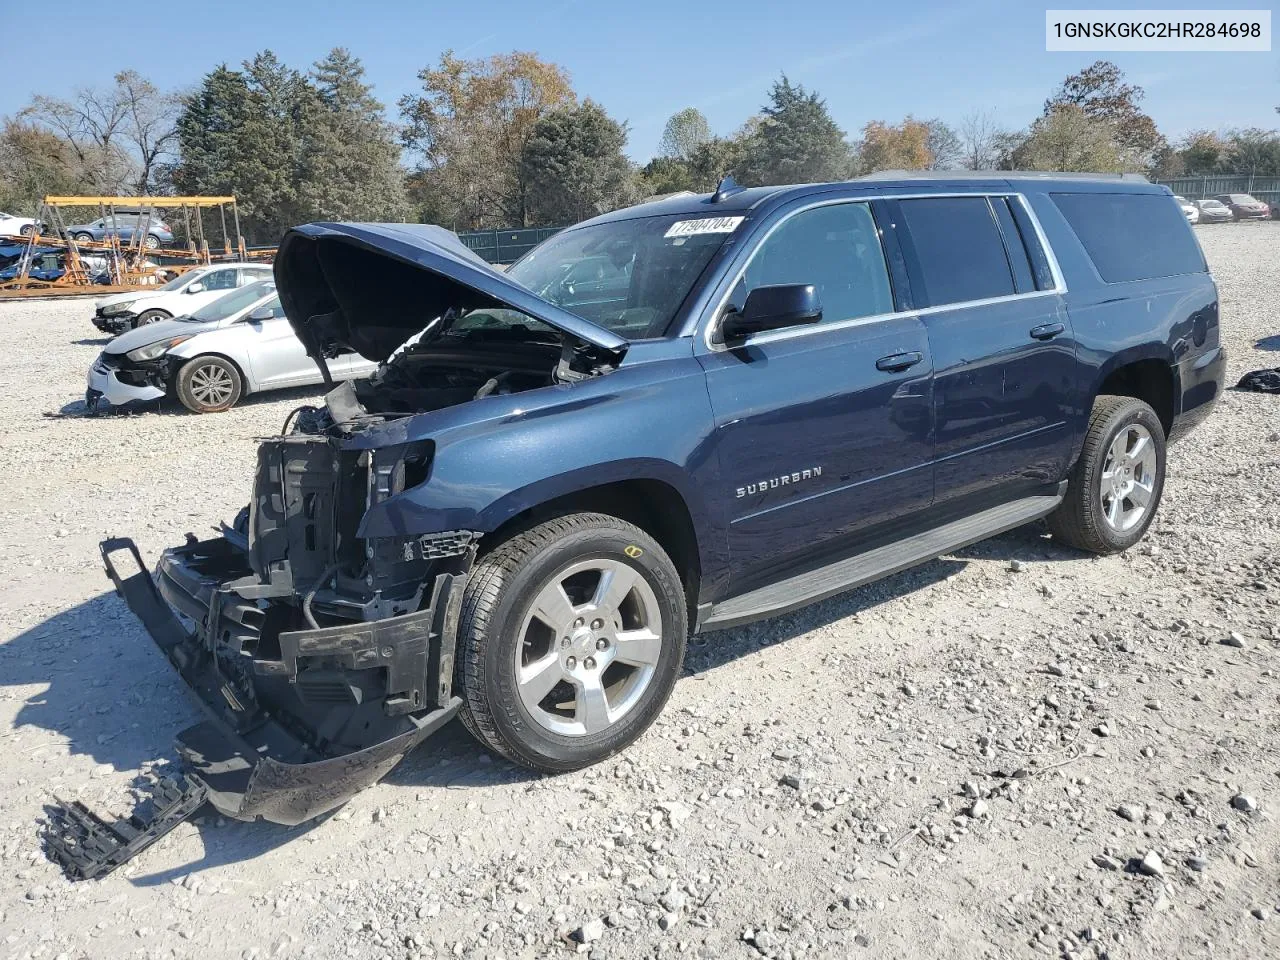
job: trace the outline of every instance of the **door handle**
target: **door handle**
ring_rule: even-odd
[[[1064,324],[1059,322],[1040,325],[1035,327],[1030,330],[1030,336],[1035,339],[1040,340],[1049,340],[1064,332],[1065,328]]]
[[[883,357],[876,361],[876,369],[887,372],[901,372],[923,361],[923,354],[919,352],[906,352]]]

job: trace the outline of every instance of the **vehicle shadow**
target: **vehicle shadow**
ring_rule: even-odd
[[[109,335],[96,338],[87,338],[70,341],[71,345],[88,346],[99,346],[106,345],[114,338]]]
[[[1280,334],[1265,337],[1258,340],[1254,345],[1256,349],[1271,351],[1280,351]]]

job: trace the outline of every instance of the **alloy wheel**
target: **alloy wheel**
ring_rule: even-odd
[[[1131,423],[1122,428],[1110,445],[1100,478],[1100,491],[1103,515],[1107,525],[1117,532],[1125,532],[1134,528],[1145,518],[1152,501],[1156,482],[1157,460],[1154,442],[1149,431],[1142,424]]]
[[[616,559],[600,558],[575,562],[552,576],[540,587],[523,619],[516,654],[516,685],[523,705],[539,727],[564,736],[597,735],[622,719],[638,704],[653,679],[662,650],[663,625],[657,598],[646,579],[634,568]]]
[[[207,364],[199,367],[192,373],[190,380],[190,392],[197,401],[208,407],[216,407],[225,404],[232,396],[234,389],[234,383],[229,371],[217,364]]]

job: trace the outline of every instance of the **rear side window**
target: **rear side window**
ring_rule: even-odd
[[[934,306],[1013,295],[1016,290],[1000,229],[985,196],[913,199],[900,201],[900,210],[914,248],[927,305]],[[912,286],[914,295],[917,280],[913,277]]]
[[[1083,245],[1101,278],[1108,283],[1142,280],[1202,272],[1206,269],[1202,254],[1181,210],[1162,194],[1078,193],[1051,194],[1053,200]]]
[[[756,250],[730,300],[740,310],[750,290],[763,286],[813,283],[818,289],[823,309],[822,324],[893,312],[894,306],[888,273],[872,214],[865,203],[841,203],[804,210],[783,221]]]

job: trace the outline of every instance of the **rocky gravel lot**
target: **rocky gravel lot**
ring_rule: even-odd
[[[1280,551],[1280,398],[1228,391],[1210,422],[1173,450],[1162,513],[1144,543],[1124,556],[1096,559],[1055,546],[1040,527],[1025,528],[788,617],[697,638],[667,713],[627,754],[576,775],[536,778],[486,755],[457,727],[426,743],[384,782],[324,821],[293,829],[208,818],[183,827],[105,881],[71,884],[42,855],[36,833],[52,793],[120,811],[171,751],[171,736],[195,718],[169,668],[102,577],[95,544],[105,535],[134,535],[146,556],[233,513],[248,497],[255,436],[271,433],[311,391],[266,395],[224,415],[197,418],[174,407],[133,417],[78,418],[86,368],[99,348],[87,301],[0,305],[6,348],[0,355],[0,526],[6,533],[0,579],[0,958],[163,957],[676,957],[1260,957],[1280,955]],[[1232,384],[1246,370],[1280,365],[1280,222],[1200,228],[1200,236],[1221,287]]]

